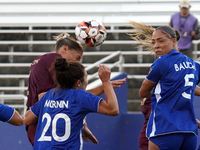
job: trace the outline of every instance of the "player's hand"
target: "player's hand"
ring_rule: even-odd
[[[200,128],[200,122],[197,118],[196,120],[198,125],[199,130]]]
[[[125,84],[126,82],[126,78],[122,78],[124,79],[115,80],[111,81],[111,83],[113,87],[114,88],[118,88],[122,85],[120,84]]]
[[[100,63],[98,73],[99,77],[103,83],[104,82],[110,81],[110,77],[111,73],[110,68],[104,65],[101,65]]]
[[[87,126],[87,123],[85,123],[83,129],[82,128],[83,133],[82,136],[84,140],[84,141],[88,142],[88,139],[92,141],[94,144],[98,144],[98,140],[96,138],[92,133]]]
[[[38,96],[38,100],[39,100],[48,92],[42,92],[44,93],[40,93]]]

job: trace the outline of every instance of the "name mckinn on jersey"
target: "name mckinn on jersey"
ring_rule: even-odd
[[[46,100],[44,107],[57,108],[65,108],[63,107],[68,108],[68,101],[61,100],[61,101],[50,100]]]
[[[195,64],[193,64],[190,62],[183,62],[179,64],[174,64],[175,70],[177,71],[181,71],[183,69],[188,69],[186,68],[191,69],[195,69],[196,71]]]

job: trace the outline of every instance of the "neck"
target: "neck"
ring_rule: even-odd
[[[186,17],[190,14],[188,13],[181,13],[181,15],[180,13],[181,17]]]

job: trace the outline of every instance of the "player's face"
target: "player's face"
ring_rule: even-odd
[[[154,51],[157,57],[161,57],[160,56],[168,54],[174,47],[175,46],[174,43],[174,39],[170,39],[170,38],[165,35],[167,34],[162,33],[162,31],[160,30],[158,30],[154,32],[152,36],[152,42]]]
[[[64,54],[61,56],[64,58],[69,62],[71,62],[80,61],[82,57],[83,53],[81,51],[71,50],[66,50]]]
[[[85,69],[84,80],[85,81],[81,82],[80,89],[82,89],[86,90],[86,89],[88,82],[87,77],[87,73]]]

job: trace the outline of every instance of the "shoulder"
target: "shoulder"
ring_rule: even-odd
[[[44,58],[48,58],[49,59],[50,58],[55,59],[53,58],[58,58],[62,57],[60,54],[56,53],[48,53],[43,55]]]
[[[87,91],[82,89],[77,89],[79,90],[75,90],[76,99],[83,100],[83,102],[86,98],[88,100],[91,99],[95,99],[99,97],[92,94]]]
[[[86,90],[80,89],[76,90],[74,88],[74,92],[75,91],[76,95],[79,95],[83,97],[91,94],[92,93],[87,92]]]
[[[198,19],[192,14],[190,14],[189,17],[196,19]]]
[[[152,68],[155,68],[163,70],[167,69],[169,66],[169,62],[171,62],[171,58],[172,60],[171,55],[167,54],[168,55],[164,55],[156,59],[152,65],[151,69]]]
[[[172,13],[171,17],[179,16],[180,14],[181,13],[177,12],[173,14]]]
[[[155,60],[153,64],[165,64],[167,60],[168,59],[170,58],[166,55],[164,55],[160,57]]]
[[[41,59],[42,63],[44,63],[48,68],[51,67],[51,63],[52,65],[53,61],[54,63],[57,58],[61,58],[62,56],[60,54],[56,53],[47,53],[46,55],[45,53]]]

